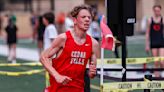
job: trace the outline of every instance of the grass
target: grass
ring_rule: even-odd
[[[10,91],[15,92],[42,92],[45,87],[45,77],[44,73],[40,73],[38,74],[29,75],[17,76],[16,77],[12,76],[0,75],[0,90],[3,92],[12,92]],[[25,71],[35,69],[42,69],[42,67],[40,66],[30,67],[32,66],[21,66],[17,67],[0,67],[0,70],[3,71],[10,71],[14,72],[19,71]],[[91,82],[98,87],[99,87],[99,78],[96,78],[91,81]],[[6,63],[6,57],[0,56],[0,63]],[[18,63],[30,62],[31,61],[26,61],[19,59],[18,58]],[[93,89],[91,89],[91,92],[99,92],[99,90]]]
[[[32,42],[32,40],[30,39],[19,39],[18,38],[17,47],[28,48],[33,49],[37,49],[37,43],[36,42]],[[5,40],[1,39],[0,40],[0,44],[6,44]]]
[[[12,92],[42,92],[45,86],[45,80],[44,73],[40,73],[38,74],[31,75],[27,75],[16,77],[7,76],[3,75],[0,75],[0,92]],[[145,53],[144,48],[144,39],[129,37],[127,43],[127,47],[128,57],[146,57],[149,56]],[[0,70],[3,71],[23,71],[35,69],[42,69],[42,67],[36,67],[22,66],[20,67],[0,67]],[[18,43],[18,47],[24,47],[33,49],[37,49],[36,43],[32,44],[30,40],[19,40]],[[91,80],[91,84],[99,88],[100,86],[100,79],[98,78],[93,78],[95,79]],[[110,51],[105,50],[104,54],[105,56],[103,57],[107,58],[111,57],[115,57],[114,53]],[[6,57],[0,56],[0,63],[6,63]],[[19,63],[29,62],[31,61],[27,61],[19,59],[16,61]],[[93,88],[92,87],[91,92],[99,92],[101,91]],[[128,91],[131,92],[143,92],[143,90],[134,90],[132,91]],[[121,57],[121,47],[119,47],[119,54]],[[113,80],[105,80],[105,82],[113,82]],[[157,90],[151,91],[153,92],[161,92],[163,91]],[[0,39],[0,44],[4,44],[5,43],[1,40]],[[130,40],[133,39],[135,40]]]
[[[1,83],[0,84],[0,88],[1,92],[12,92],[10,91],[15,92],[42,92],[45,85],[45,80],[44,76],[39,74],[34,74],[36,75],[28,76],[21,76],[17,77],[5,76],[0,76]]]
[[[44,73],[41,73],[37,74],[29,75],[15,76],[17,77],[12,76],[0,75],[0,88],[1,92],[12,92],[10,91],[15,92],[42,92],[42,91],[45,86],[45,80]],[[3,71],[10,71],[14,72],[19,71],[24,71],[36,69],[42,69],[42,67],[33,67],[25,66],[21,66],[19,67],[0,67],[0,70]],[[6,63],[6,57],[4,57],[0,56],[0,63]],[[27,61],[22,60],[18,59],[17,61],[20,63],[27,62]]]

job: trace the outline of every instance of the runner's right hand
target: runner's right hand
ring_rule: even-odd
[[[68,76],[64,76],[59,74],[56,76],[55,77],[57,83],[65,85],[66,84],[71,81],[73,80],[69,77]]]

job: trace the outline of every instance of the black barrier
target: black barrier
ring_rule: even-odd
[[[84,81],[85,83],[84,92],[90,92],[90,79],[88,73],[88,68],[85,72]]]

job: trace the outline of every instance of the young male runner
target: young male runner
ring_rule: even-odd
[[[90,61],[89,68],[89,73],[90,78],[94,78],[96,74],[96,61],[98,53],[99,47],[98,42],[89,36],[86,32],[88,29],[92,20],[92,15],[93,17],[92,11],[90,7],[86,5],[79,5],[81,6],[77,6],[72,10],[71,14],[73,18],[74,24],[74,30],[70,31],[67,31],[67,32],[60,35],[54,40],[52,44],[49,48],[42,52],[40,60],[43,65],[50,74],[50,85],[48,89],[49,92],[84,92],[84,84],[85,86],[84,80],[84,76],[86,68],[86,64]],[[52,65],[51,62],[51,58],[55,53],[57,57],[52,59]]]

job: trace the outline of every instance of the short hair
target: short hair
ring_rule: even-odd
[[[154,5],[153,8],[154,9],[157,7],[161,9],[162,9],[161,5]]]
[[[54,22],[55,17],[53,13],[51,12],[47,12],[49,13],[45,13],[43,16],[48,22],[49,24],[53,24]]]
[[[89,11],[91,15],[92,19],[94,15],[93,12],[92,8],[88,5],[84,4],[82,5],[81,5],[74,7],[72,11],[71,12],[71,16],[75,18],[76,18],[79,13],[82,9],[85,9]]]

